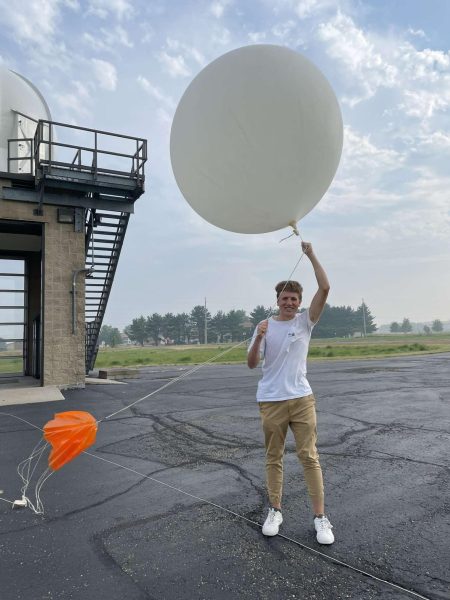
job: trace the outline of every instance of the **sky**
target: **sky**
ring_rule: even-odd
[[[179,100],[192,79],[211,61],[234,48],[259,43],[284,45],[308,57],[328,78],[340,103],[344,125],[344,148],[338,172],[321,202],[298,223],[303,239],[311,242],[331,281],[330,304],[357,307],[363,298],[379,326],[406,317],[414,321],[450,320],[450,113],[450,3],[446,0],[255,0],[179,1],[145,0],[16,0],[0,0],[0,62],[31,80],[45,96],[54,120],[149,139],[149,160],[146,166],[146,192],[137,202],[129,227],[104,322],[121,328],[142,314],[187,312],[206,301],[210,313],[274,305],[274,284],[288,276],[301,254],[298,237],[279,243],[289,230],[253,235],[227,232],[207,223],[191,209],[176,186],[170,163],[169,144],[171,123]],[[310,263],[302,259],[295,274],[304,286],[304,305],[308,305],[317,288]]]

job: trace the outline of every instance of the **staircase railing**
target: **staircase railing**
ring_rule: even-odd
[[[129,213],[120,213],[109,211],[103,211],[89,210],[86,216],[86,267],[92,269],[92,274],[86,278],[85,288],[86,342],[86,373],[93,369],[98,351],[98,339],[117,267],[123,242],[130,217]]]

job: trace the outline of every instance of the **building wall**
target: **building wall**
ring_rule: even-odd
[[[42,314],[43,324],[42,385],[56,385],[62,388],[85,386],[85,359],[84,274],[79,274],[77,278],[77,297],[76,314],[77,334],[72,334],[72,283],[73,271],[85,267],[85,243],[84,232],[75,232],[73,224],[57,223],[57,207],[44,205],[42,217],[34,215],[35,204],[0,200],[0,219],[20,220],[44,223],[43,258],[43,309]],[[0,187],[9,183],[0,180]]]

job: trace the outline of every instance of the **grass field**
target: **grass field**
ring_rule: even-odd
[[[450,352],[450,333],[426,335],[399,334],[391,335],[375,335],[362,338],[313,339],[310,346],[309,359],[378,358],[403,355]],[[193,346],[149,347],[125,347],[100,349],[95,366],[99,368],[153,365],[177,365],[202,363],[227,350],[231,350],[213,361],[217,364],[224,363],[241,363],[246,361],[246,345],[231,349],[233,345],[221,344],[209,344],[205,347],[197,345]]]
[[[23,367],[23,361],[22,357],[17,357],[17,351],[12,352],[4,351],[0,351],[0,373],[7,374],[21,374]]]

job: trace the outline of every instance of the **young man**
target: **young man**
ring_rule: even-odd
[[[322,474],[316,444],[317,435],[316,424],[315,399],[306,377],[306,362],[312,329],[319,319],[324,307],[330,288],[327,276],[314,253],[310,243],[302,242],[302,249],[312,264],[318,285],[318,289],[308,310],[298,313],[302,298],[302,286],[296,281],[282,281],[275,286],[279,315],[260,322],[254,333],[248,352],[248,367],[254,369],[263,356],[262,378],[259,382],[257,396],[265,439],[266,457],[266,480],[271,508],[261,531],[268,536],[276,535],[283,520],[281,509],[283,474],[283,457],[288,426],[292,431],[295,438],[297,455],[303,466],[304,474],[314,513],[314,524],[318,543],[331,545],[334,541],[331,524],[324,513],[324,494]]]

